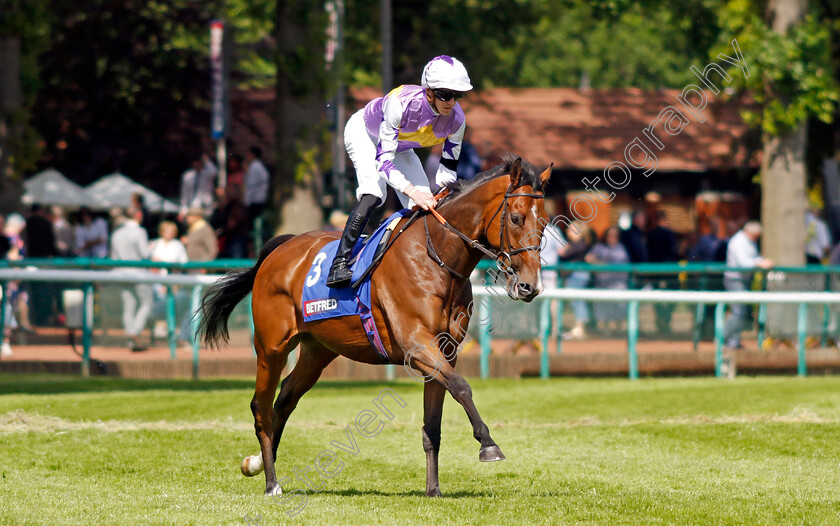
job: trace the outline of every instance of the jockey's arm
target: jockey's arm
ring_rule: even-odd
[[[403,110],[401,103],[397,98],[386,97],[383,108],[383,121],[380,126],[376,160],[379,174],[388,184],[401,193],[406,193],[409,181],[393,163],[397,151],[399,131],[401,125]]]
[[[465,132],[466,122],[464,122],[458,130],[447,138],[444,142],[441,156],[441,160],[435,178],[435,183],[438,188],[442,188],[446,184],[453,182],[457,179],[457,166],[461,150],[461,146]]]

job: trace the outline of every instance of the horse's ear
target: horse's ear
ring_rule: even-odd
[[[552,162],[547,169],[540,174],[540,181],[542,186],[544,187],[548,181],[552,173],[553,166],[553,162]]]
[[[512,163],[510,168],[510,172],[511,188],[515,188],[520,186],[520,182],[522,173],[522,169],[521,158],[517,157]]]

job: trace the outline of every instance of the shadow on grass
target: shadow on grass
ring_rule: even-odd
[[[54,394],[100,392],[167,390],[176,391],[239,390],[253,390],[255,380],[250,378],[217,378],[197,380],[185,379],[165,379],[155,380],[97,377],[86,378],[63,375],[41,375],[0,375],[0,395],[13,394]],[[312,391],[325,390],[335,390],[394,387],[394,386],[407,387],[417,383],[399,382],[392,383],[386,382],[324,380],[315,385]]]
[[[323,490],[317,493],[319,494],[350,497],[357,496],[372,496],[395,497],[426,497],[425,490],[416,490],[401,492],[391,492],[376,490],[361,490],[353,488],[340,490]],[[442,498],[465,498],[492,497],[497,494],[487,491],[456,491],[454,492],[443,492]]]

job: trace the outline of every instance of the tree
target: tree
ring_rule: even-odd
[[[805,158],[807,139],[807,119],[814,118],[827,123],[833,120],[840,94],[836,78],[832,77],[830,26],[831,22],[808,15],[807,0],[772,0],[768,2],[732,0],[722,10],[723,38],[728,46],[730,40],[736,39],[750,67],[750,78],[733,76],[742,88],[749,91],[761,108],[759,112],[743,112],[746,122],[761,127],[763,135],[762,164],[760,174],[762,191],[763,253],[781,265],[804,265],[805,223],[807,172]]]
[[[807,206],[806,186],[807,178],[805,166],[806,125],[804,121],[794,123],[776,135],[765,130],[761,166],[762,188],[762,220],[764,225],[763,248],[765,255],[780,265],[801,265],[805,263],[805,213]],[[807,8],[807,0],[771,0],[767,12],[767,21],[773,32],[783,37],[787,35],[793,27],[804,20]],[[766,79],[765,89],[769,96],[776,98],[779,105],[790,107],[792,95],[775,79]]]
[[[275,17],[276,63],[277,67],[275,124],[276,136],[275,202],[281,206],[277,217],[282,233],[300,233],[320,226],[322,218],[317,197],[322,166],[326,166],[325,152],[329,151],[325,138],[326,124],[323,110],[328,86],[324,56],[327,20],[323,2],[302,0],[277,0]]]
[[[36,57],[46,44],[47,1],[43,0],[14,0],[0,11],[0,210],[10,210],[19,208],[22,191],[22,174],[33,169],[40,154],[37,134],[30,123],[30,113],[38,86]]]

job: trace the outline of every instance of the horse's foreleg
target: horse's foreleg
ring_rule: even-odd
[[[427,466],[426,487],[426,495],[432,497],[441,496],[438,473],[438,461],[440,446],[442,409],[446,391],[441,384],[434,382],[427,382],[424,387],[424,425],[422,429],[423,439],[423,446],[426,453]]]
[[[411,355],[411,366],[425,376],[428,381],[435,381],[448,391],[464,408],[473,428],[473,435],[481,445],[480,456],[480,461],[490,461],[503,460],[505,457],[498,446],[491,437],[487,426],[481,418],[474,404],[472,397],[472,391],[468,383],[462,376],[455,372],[453,367],[442,355],[439,349],[431,349],[424,347]],[[425,338],[419,338],[415,341],[433,341],[433,336],[429,335]]]
[[[440,448],[442,407],[445,399],[446,390],[439,382],[425,382],[424,391],[424,410],[423,445],[426,455],[427,463],[426,496],[441,496],[439,482],[438,461]],[[450,314],[449,333],[459,346],[463,341],[470,318],[469,306],[472,300],[471,288],[467,285],[454,303]],[[453,356],[449,364],[454,366],[457,356]]]

